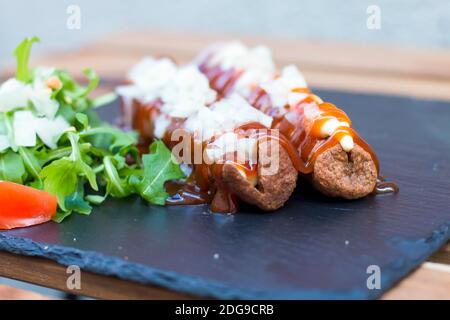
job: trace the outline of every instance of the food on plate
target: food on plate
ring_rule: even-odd
[[[296,66],[288,66],[278,72],[266,47],[248,48],[237,42],[211,46],[201,53],[192,64],[181,66],[166,58],[145,58],[129,71],[128,83],[117,88],[122,102],[122,125],[134,131],[114,127],[100,120],[95,110],[115,98],[115,94],[89,99],[89,95],[99,83],[99,78],[91,69],[86,69],[87,85],[80,84],[65,71],[46,67],[29,68],[28,61],[32,45],[39,40],[35,37],[23,41],[15,50],[17,65],[16,76],[0,84],[0,230],[28,226],[52,220],[60,222],[73,213],[89,215],[93,205],[101,204],[108,196],[121,198],[136,194],[152,205],[209,204],[212,212],[237,213],[241,201],[268,211],[276,210],[284,205],[295,189],[298,175],[310,179],[313,185],[326,195],[353,199],[363,197],[372,192],[385,193],[399,190],[395,184],[383,180],[379,174],[379,165],[375,152],[355,131],[345,112],[311,92]]]
[[[292,157],[294,166],[302,176],[311,180],[313,185],[324,194],[349,199],[361,198],[373,192],[383,193],[398,191],[395,184],[379,180],[379,165],[377,157],[370,145],[363,140],[351,126],[352,124],[346,113],[330,102],[326,102],[310,91],[304,78],[298,69],[292,65],[284,67],[280,72],[276,69],[269,50],[262,46],[249,48],[238,42],[231,42],[213,45],[205,49],[193,62],[208,79],[211,87],[224,99],[231,95],[239,94],[255,108],[272,118],[272,129],[277,129],[290,143],[297,153],[297,157]]]
[[[16,76],[0,84],[0,230],[46,222],[51,218],[57,222],[61,221],[72,213],[87,215],[92,211],[92,204],[100,204],[107,196],[124,197],[133,194],[137,194],[150,203],[163,205],[167,196],[164,185],[167,180],[176,180],[184,176],[178,164],[172,161],[171,153],[161,141],[154,142],[149,148],[150,152],[141,158],[138,154],[136,136],[113,127],[101,121],[96,114],[94,109],[107,100],[105,96],[94,99],[87,98],[89,94],[97,85],[100,78],[90,69],[84,70],[88,80],[87,85],[80,85],[67,72],[53,68],[41,67],[30,69],[28,63],[31,47],[39,39],[35,37],[23,41],[15,50],[17,65]]]
[[[128,75],[128,84],[117,88],[117,92],[122,98],[122,109],[124,125],[131,127],[139,132],[142,145],[146,145],[155,139],[162,139],[182,163],[187,176],[183,183],[167,183],[171,197],[167,199],[167,204],[192,204],[209,203],[212,212],[237,212],[239,200],[255,205],[264,210],[274,210],[282,206],[288,199],[296,186],[297,172],[292,163],[291,154],[288,150],[289,142],[271,129],[273,118],[251,106],[247,101],[237,94],[218,100],[216,92],[210,88],[208,80],[194,65],[178,66],[172,61],[166,58],[158,59],[147,57],[131,69]]]

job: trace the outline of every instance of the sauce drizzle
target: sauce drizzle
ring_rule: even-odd
[[[170,181],[165,184],[169,197],[165,204],[174,205],[183,205],[210,204],[212,212],[218,212],[229,213],[238,211],[238,201],[237,196],[228,191],[222,177],[223,167],[226,164],[231,164],[237,168],[250,183],[256,186],[258,175],[258,166],[249,162],[241,163],[237,161],[237,151],[234,155],[226,155],[212,164],[201,163],[191,165],[192,171],[185,181],[182,182]],[[157,100],[151,103],[143,104],[138,101],[133,101],[132,127],[139,132],[141,145],[140,151],[144,153],[147,149],[148,144],[155,138],[153,134],[157,118],[161,113],[160,108],[161,102]],[[288,140],[282,135],[277,135],[269,129],[259,123],[254,122],[245,124],[232,131],[242,138],[254,138],[259,142],[263,139],[273,139],[279,141],[281,145],[287,149],[291,148],[290,154],[294,157],[298,157],[297,153],[291,146]],[[173,148],[179,141],[171,141],[171,135],[174,130],[182,128],[184,120],[173,118],[169,124],[162,140],[169,148]],[[214,137],[207,141],[202,142],[202,150],[203,150],[218,137]],[[197,142],[191,137],[191,146]],[[194,152],[195,146],[190,149]]]
[[[284,109],[272,105],[270,95],[256,84],[250,91],[247,99],[252,106],[273,118],[272,129],[278,129],[282,138],[280,142],[288,153],[295,168],[303,174],[313,173],[315,160],[324,152],[336,145],[346,136],[350,136],[354,143],[358,145],[370,155],[376,167],[379,177],[374,192],[380,194],[398,192],[399,188],[394,182],[388,182],[380,179],[380,168],[378,159],[374,151],[368,143],[361,138],[351,126],[351,121],[344,111],[329,102],[325,102],[319,97],[311,92],[309,88],[304,87],[291,89],[294,92],[306,94],[306,97],[295,105],[285,105]],[[212,88],[218,92],[221,97],[225,97],[232,93],[237,80],[242,76],[243,70],[230,69],[226,70],[221,69],[220,65],[210,66],[209,61],[210,56],[198,67],[209,80]],[[326,122],[331,119],[336,119],[340,124],[329,137],[324,137],[321,131]]]

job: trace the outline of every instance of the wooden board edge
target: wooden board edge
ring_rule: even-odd
[[[0,300],[53,300],[54,298],[37,293],[32,291],[21,289],[16,288],[9,286],[0,284]]]
[[[387,300],[450,300],[450,265],[426,262],[418,268],[383,295],[380,299]]]
[[[187,294],[171,291],[164,288],[132,282],[109,276],[100,275],[85,271],[81,271],[81,289],[68,289],[67,282],[72,273],[67,273],[67,267],[50,260],[38,257],[22,256],[11,253],[0,251],[0,276],[30,283],[58,290],[72,294],[102,299],[120,300],[125,299],[150,300],[177,300],[181,299],[185,300],[197,299],[194,296]]]

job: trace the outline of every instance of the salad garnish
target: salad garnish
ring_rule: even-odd
[[[114,95],[110,94],[93,99],[87,97],[99,84],[99,76],[91,69],[83,70],[88,82],[86,86],[81,84],[65,71],[53,68],[39,67],[32,69],[28,66],[32,45],[40,40],[36,37],[24,39],[14,52],[17,62],[16,76],[4,82],[0,87],[0,180],[12,182],[39,189],[56,196],[58,206],[54,221],[60,222],[73,213],[87,215],[91,213],[93,204],[97,205],[103,202],[108,196],[121,198],[136,194],[152,204],[164,205],[167,195],[164,185],[166,181],[181,179],[184,175],[178,164],[174,161],[171,153],[161,140],[150,144],[149,153],[141,157],[137,148],[137,135],[133,132],[126,132],[99,119],[94,109],[114,99]]]

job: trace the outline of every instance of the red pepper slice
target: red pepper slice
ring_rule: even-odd
[[[43,191],[15,183],[4,181],[0,181],[0,229],[11,229],[21,227],[25,227],[43,223],[52,219],[56,213],[57,207],[57,198],[53,195]]]

